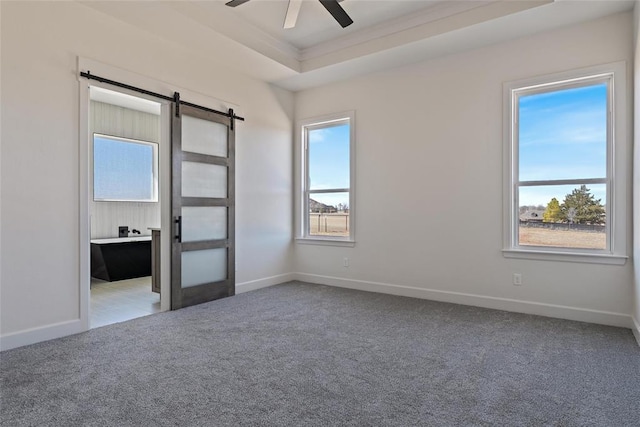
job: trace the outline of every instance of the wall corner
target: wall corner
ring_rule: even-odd
[[[639,346],[640,346],[640,324],[636,318],[632,316],[632,326],[631,326],[633,334]]]

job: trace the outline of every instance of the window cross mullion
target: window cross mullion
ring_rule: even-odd
[[[602,184],[607,183],[607,178],[589,178],[585,179],[575,179],[553,180],[526,181],[519,181],[517,185],[523,187],[526,186],[540,186],[563,185],[570,185],[593,184]]]
[[[311,194],[333,193],[336,193],[349,192],[349,188],[337,188],[335,189],[325,189],[309,190],[308,193]]]

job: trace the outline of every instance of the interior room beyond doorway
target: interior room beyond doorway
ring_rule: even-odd
[[[89,325],[93,328],[132,319],[161,311],[159,277],[159,264],[151,259],[159,260],[159,235],[161,224],[160,181],[161,105],[157,102],[93,86],[90,90],[89,123],[89,144],[90,162],[89,185],[90,243],[91,265]]]

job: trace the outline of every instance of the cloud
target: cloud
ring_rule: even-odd
[[[327,129],[314,129],[309,132],[309,142],[312,143],[317,143],[325,141],[327,138],[327,134],[329,133]]]

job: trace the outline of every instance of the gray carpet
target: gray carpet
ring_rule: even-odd
[[[468,426],[500,425],[509,426],[640,426],[640,351],[630,330],[519,314],[293,282],[177,311],[159,314],[93,330],[83,334],[4,352],[0,355],[1,421],[5,426],[192,426]]]

